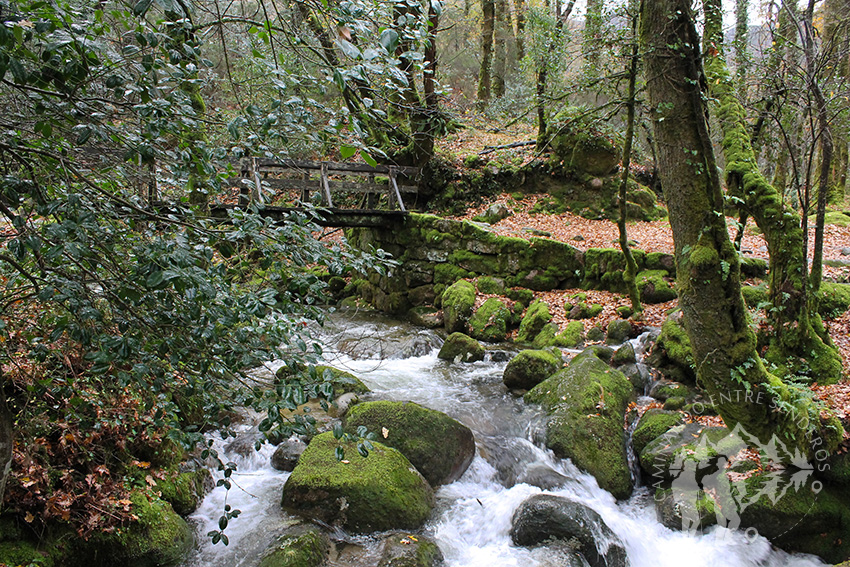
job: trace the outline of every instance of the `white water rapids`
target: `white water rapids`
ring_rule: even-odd
[[[772,547],[763,537],[750,541],[742,532],[718,531],[696,536],[668,529],[657,521],[651,495],[647,488],[639,488],[629,500],[619,502],[597,486],[595,479],[536,445],[541,422],[537,412],[506,391],[501,381],[505,362],[451,363],[437,359],[435,347],[440,342],[432,332],[370,316],[334,316],[322,333],[328,364],[355,373],[373,391],[375,399],[410,400],[451,415],[472,429],[479,451],[463,478],[436,491],[437,505],[422,532],[434,538],[445,556],[447,567],[552,567],[564,565],[563,557],[544,547],[532,549],[513,546],[509,534],[512,514],[527,497],[544,491],[516,480],[529,467],[566,476],[564,484],[550,493],[567,496],[593,508],[622,540],[632,567],[669,567],[824,566],[816,557],[787,554]],[[266,444],[261,451],[244,457],[229,453],[224,456],[239,466],[233,477],[238,486],[230,491],[227,502],[243,512],[227,529],[230,545],[212,545],[206,533],[216,528],[223,507],[225,491],[219,487],[209,494],[190,519],[197,528],[198,549],[185,567],[252,567],[292,519],[279,508],[282,488],[288,475],[272,469],[268,460],[274,448]],[[364,549],[355,556],[332,558],[331,566],[375,566],[373,538],[337,535]],[[418,356],[399,357],[400,340],[417,345]],[[345,345],[347,354],[340,354],[336,347]],[[216,441],[220,452],[227,444]]]

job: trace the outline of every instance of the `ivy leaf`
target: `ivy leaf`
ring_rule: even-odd
[[[152,3],[152,0],[140,0],[133,6],[133,14],[138,17],[142,17],[146,14]]]
[[[343,145],[340,149],[340,153],[343,159],[347,159],[353,156],[358,151],[354,146]]]
[[[385,29],[381,34],[379,41],[386,51],[390,53],[394,52],[398,44],[399,40],[399,34],[395,30],[389,29]]]

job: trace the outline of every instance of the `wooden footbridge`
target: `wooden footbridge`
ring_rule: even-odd
[[[405,197],[416,197],[419,190],[417,183],[420,169],[411,167],[315,161],[255,159],[242,161],[240,177],[230,180],[240,187],[239,203],[234,205],[212,205],[209,210],[214,217],[227,217],[227,210],[243,208],[253,202],[262,203],[260,215],[280,220],[291,212],[299,209],[298,203],[315,203],[320,207],[321,219],[317,220],[317,225],[338,227],[379,227],[393,225],[406,215]],[[288,204],[282,206],[274,204],[282,200]]]

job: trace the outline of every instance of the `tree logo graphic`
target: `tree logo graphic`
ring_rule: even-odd
[[[668,470],[672,480],[670,490],[676,514],[681,516],[682,530],[694,534],[713,524],[732,530],[741,528],[743,514],[750,506],[763,499],[775,505],[792,489],[797,492],[807,486],[815,468],[798,449],[791,450],[774,435],[767,444],[750,435],[738,424],[729,434],[714,442],[703,431],[697,444],[677,451]],[[823,486],[818,480],[811,483],[811,491],[817,494]],[[751,538],[758,534],[754,528],[749,528],[746,533]]]

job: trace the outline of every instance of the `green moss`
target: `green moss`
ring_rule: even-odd
[[[745,277],[762,279],[766,276],[768,268],[768,262],[764,259],[752,257],[742,257],[740,267],[741,272]]]
[[[618,319],[610,321],[607,328],[607,334],[606,343],[614,345],[618,345],[623,343],[629,339],[632,331],[631,324],[626,320]]]
[[[373,448],[366,459],[360,455],[354,443],[340,443],[330,431],[315,437],[301,456],[283,489],[282,505],[286,510],[340,526],[355,533],[365,533],[393,529],[416,529],[424,523],[433,505],[433,493],[425,480],[415,470],[401,452],[377,442],[372,442]],[[338,460],[335,451],[341,446],[346,454],[343,461]]]
[[[437,263],[434,267],[434,279],[435,283],[440,284],[450,285],[462,279],[475,276],[473,273],[460,267],[450,263]]]
[[[569,348],[576,348],[583,342],[584,326],[583,321],[572,321],[567,324],[564,330],[555,336],[555,345],[560,347]]]
[[[444,316],[444,324],[446,329],[450,332],[465,331],[468,319],[472,314],[475,302],[475,287],[469,282],[464,280],[460,280],[448,287],[442,295],[442,305]]]
[[[541,301],[536,301],[530,305],[520,325],[516,340],[522,343],[531,343],[542,330],[553,319],[549,312],[547,304]]]
[[[0,543],[0,565],[12,567],[22,566],[27,567],[53,567],[54,561],[50,555],[40,551],[32,543],[25,541],[4,541]]]
[[[157,480],[156,487],[161,493],[161,498],[170,504],[176,513],[182,516],[187,516],[196,510],[205,493],[205,486],[206,482],[213,483],[209,472],[206,468],[195,471],[171,474],[164,479]]]
[[[135,567],[171,567],[182,563],[195,544],[193,531],[183,519],[174,512],[170,504],[158,498],[137,490],[130,497],[132,504],[131,511],[138,518],[127,526],[120,528],[113,533],[97,533],[88,540],[74,540],[67,554],[70,565],[85,567],[111,566],[119,564],[129,564]]]
[[[675,396],[667,399],[664,403],[663,408],[669,411],[674,411],[682,409],[687,405],[687,398],[680,396]]]
[[[324,563],[327,557],[330,546],[329,540],[317,527],[310,525],[300,525],[290,529],[286,533],[278,538],[271,551],[264,555],[260,562],[258,567],[318,567]]]
[[[818,310],[821,315],[828,318],[835,318],[846,312],[850,307],[850,284],[823,282],[822,281],[818,295]]]
[[[672,275],[675,273],[675,258],[670,254],[659,252],[654,252],[646,254],[646,270],[662,270],[666,271]]]
[[[442,553],[436,543],[421,535],[412,539],[406,534],[399,534],[388,537],[378,567],[438,567],[443,565],[444,559]]]
[[[543,327],[543,328],[534,339],[531,344],[536,349],[542,349],[553,346],[556,346],[556,337],[558,330],[558,326],[554,323],[549,323]]]
[[[460,332],[455,332],[448,336],[441,348],[438,354],[438,358],[451,361],[458,360],[465,362],[474,362],[484,360],[484,348],[474,339]]]
[[[624,319],[631,317],[635,313],[631,306],[623,305],[622,306],[618,306],[615,310],[620,317]]]
[[[572,459],[575,464],[595,476],[600,485],[618,498],[628,497],[632,489],[629,470],[625,454],[625,438],[622,424],[632,391],[631,385],[622,373],[611,368],[601,356],[604,352],[610,359],[610,349],[595,348],[591,347],[574,357],[568,366],[532,389],[524,396],[527,402],[541,404],[551,416],[547,428],[547,446],[559,456]]]
[[[546,379],[562,367],[560,359],[547,350],[523,350],[507,363],[503,376],[503,381],[508,388],[515,389],[530,389]]]
[[[693,247],[688,254],[685,254],[689,265],[696,269],[701,269],[707,267],[719,266],[720,260],[717,249],[712,246],[706,246],[697,244]]]
[[[507,290],[506,294],[508,298],[521,304],[526,307],[533,301],[534,297],[534,293],[531,289],[516,288],[512,288]]]
[[[842,227],[850,226],[850,217],[842,212],[838,211],[827,211],[825,217],[824,225],[832,225]],[[813,214],[809,219],[810,226],[814,226],[817,217]]]
[[[569,318],[574,320],[589,319],[593,318],[602,313],[604,309],[602,305],[598,304],[588,304],[582,301],[574,305],[568,302],[564,305]]]
[[[605,332],[599,325],[595,325],[586,331],[586,340],[591,342],[595,342],[602,341],[605,337]]]
[[[505,292],[505,282],[500,278],[485,275],[480,277],[476,281],[476,285],[479,293],[486,294],[503,295]]]
[[[500,342],[505,340],[507,333],[508,324],[511,318],[511,312],[505,304],[500,300],[496,298],[489,298],[475,312],[469,320],[470,335],[475,339],[493,342]]]
[[[376,401],[357,404],[350,409],[345,419],[345,427],[353,433],[360,425],[381,435],[381,442],[400,451],[433,486],[450,483],[460,477],[471,462],[475,452],[474,438],[470,429],[443,413],[409,402]],[[386,437],[381,434],[386,429]]]
[[[677,293],[671,284],[669,273],[665,270],[645,270],[637,274],[635,282],[642,302],[651,304],[658,303],[663,303],[677,298]]]
[[[684,329],[679,321],[673,318],[669,318],[663,323],[661,332],[656,343],[655,350],[663,352],[663,359],[658,366],[670,367],[678,372],[673,372],[673,377],[683,379],[690,383],[695,383],[696,373],[690,341]]]
[[[762,308],[769,304],[768,290],[765,285],[754,286],[746,285],[742,285],[741,289],[743,298],[748,307],[755,309],[756,308]]]
[[[644,449],[649,443],[662,435],[675,426],[680,425],[685,422],[681,413],[652,408],[646,411],[642,416],[632,435],[632,440],[635,454],[640,455]]]

